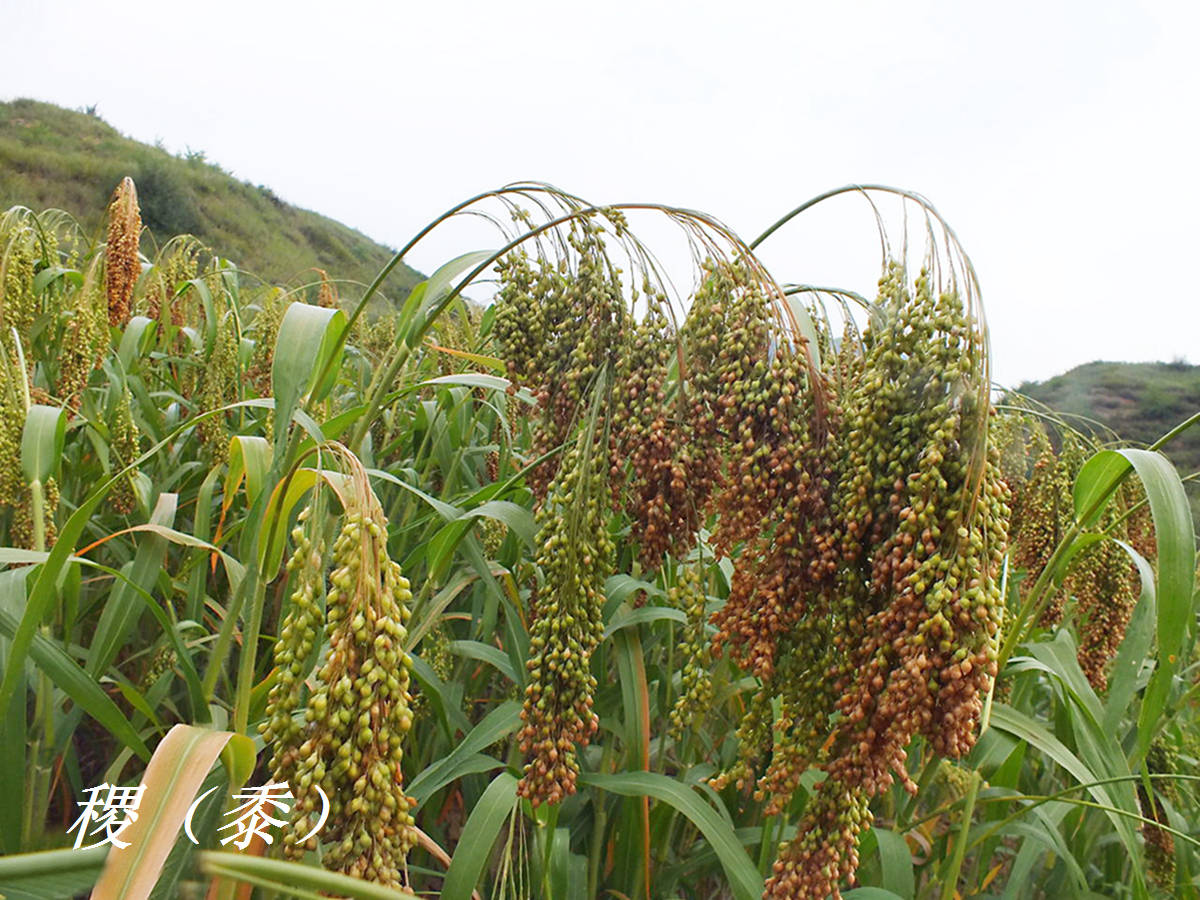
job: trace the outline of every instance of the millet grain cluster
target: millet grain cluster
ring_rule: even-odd
[[[313,542],[302,525],[296,532],[297,547],[288,567],[295,584],[275,655],[280,677],[270,696],[264,739],[272,749],[272,780],[289,783],[296,797],[292,821],[282,840],[286,855],[297,856],[310,847],[297,844],[318,817],[322,800],[315,789],[319,785],[330,802],[329,816],[318,838],[325,846],[323,861],[326,868],[394,887],[406,884],[405,859],[416,838],[411,812],[412,802],[403,792],[402,745],[413,719],[409,689],[412,661],[404,646],[412,596],[409,583],[387,552],[387,522],[360,466],[358,470],[333,548],[323,624],[320,611],[320,594],[326,582],[322,546]],[[311,657],[322,623],[329,650],[316,664],[315,685],[306,700],[303,725],[294,716],[301,704],[304,679],[312,669]]]
[[[133,293],[141,272],[139,252],[140,235],[142,224],[135,185],[131,178],[125,177],[115,191],[109,206],[107,237],[105,255],[105,276],[109,325],[116,328],[123,328],[130,318]]]
[[[604,582],[612,570],[614,546],[607,530],[607,470],[604,435],[596,433],[594,418],[591,427],[582,429],[563,459],[546,500],[537,511],[541,546],[536,560],[543,579],[531,602],[529,677],[521,715],[523,724],[518,734],[519,747],[529,758],[518,786],[518,795],[529,798],[535,806],[542,802],[557,803],[575,792],[578,772],[577,748],[587,744],[598,728],[598,718],[592,707],[597,684],[589,660],[603,633]]]
[[[1135,479],[1125,481],[1091,533],[1107,533],[1107,538],[1088,545],[1072,558],[1061,588],[1051,585],[1038,625],[1055,628],[1071,617],[1079,636],[1077,656],[1081,669],[1098,692],[1107,689],[1107,670],[1120,645],[1140,592],[1140,579],[1131,559],[1116,541],[1125,541],[1149,561],[1155,557],[1155,540],[1149,508]],[[1041,420],[1019,412],[1006,415],[999,446],[1007,468],[1006,479],[1013,489],[1012,542],[1011,562],[1019,580],[1021,597],[1025,600],[1076,518],[1072,487],[1089,453],[1085,437],[1061,427],[1053,439]]]
[[[916,790],[906,771],[906,746],[921,734],[941,756],[962,757],[974,743],[983,700],[995,674],[995,658],[1003,607],[996,574],[1007,543],[1007,491],[992,456],[975,463],[984,448],[987,408],[979,405],[981,347],[977,329],[954,292],[935,295],[924,271],[909,294],[902,267],[892,264],[881,281],[879,303],[884,320],[867,331],[862,373],[842,399],[841,448],[832,506],[840,533],[831,676],[838,695],[823,780],[810,800],[796,837],[784,847],[767,884],[766,897],[839,897],[838,886],[856,871],[858,834],[871,823],[870,800],[898,780],[910,791]]]
[[[981,329],[954,290],[938,294],[923,271],[910,292],[903,267],[892,263],[881,280],[877,315],[862,339],[850,329],[838,348],[823,330],[817,334],[825,371],[816,372],[811,351],[796,329],[783,328],[779,291],[745,262],[707,262],[684,326],[675,334],[652,301],[640,322],[618,305],[615,279],[606,293],[598,323],[569,286],[567,269],[514,256],[502,268],[496,336],[513,381],[533,390],[542,411],[542,450],[562,442],[580,417],[585,391],[617,350],[608,410],[611,453],[606,487],[597,466],[580,466],[604,457],[602,445],[571,440],[540,513],[542,574],[533,605],[534,652],[520,744],[529,758],[520,791],[535,801],[557,802],[574,790],[578,749],[596,730],[589,658],[601,633],[602,585],[612,551],[600,492],[622,498],[641,565],[652,571],[669,555],[682,559],[711,515],[711,548],[734,562],[729,598],[711,618],[716,631],[710,646],[705,640],[705,594],[691,568],[680,572],[674,602],[687,610],[683,688],[673,726],[708,695],[711,655],[724,656],[760,681],[738,730],[742,761],[714,781],[753,789],[770,813],[784,809],[810,765],[826,769],[795,838],[783,846],[765,896],[825,898],[855,872],[857,836],[871,823],[870,800],[899,779],[910,790],[904,748],[920,734],[943,756],[962,757],[974,743],[984,697],[992,685],[1003,606],[996,575],[1006,548],[1009,494],[985,439],[990,418]],[[585,526],[566,541],[567,521]]]

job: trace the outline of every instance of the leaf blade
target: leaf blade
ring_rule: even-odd
[[[763,893],[763,881],[731,826],[689,788],[666,776],[651,772],[628,772],[609,775],[594,773],[584,773],[579,776],[580,783],[625,796],[650,796],[676,808],[695,824],[715,851],[737,900],[757,900]]]
[[[92,894],[92,900],[144,900],[153,889],[183,823],[196,792],[234,733],[199,728],[187,725],[175,725],[158,745],[143,776],[143,801],[149,800],[149,807],[139,807],[139,816],[121,837],[131,845],[110,855]]]
[[[517,780],[511,773],[503,772],[494,779],[477,802],[466,822],[459,842],[446,873],[441,896],[443,900],[469,900],[482,874],[496,839],[504,822],[515,809],[517,802],[516,794]]]

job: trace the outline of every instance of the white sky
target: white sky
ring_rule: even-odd
[[[0,0],[0,98],[30,96],[73,108],[92,104],[118,131],[174,150],[197,149],[241,179],[268,185],[287,201],[325,213],[395,247],[460,198],[519,179],[545,180],[599,203],[646,199],[706,210],[750,239],[783,213],[813,195],[848,182],[880,182],[916,190],[930,198],[958,233],[977,266],[992,332],[995,378],[1007,384],[1048,376],[1091,359],[1200,361],[1200,296],[1193,270],[1199,205],[1200,68],[1194,60],[1200,5],[1187,2],[836,2],[525,2],[163,2],[80,0]],[[802,218],[764,245],[764,258],[780,279],[847,286],[871,295],[879,258],[873,219],[862,200],[845,198]],[[447,234],[420,245],[410,262],[424,272],[482,243]]]

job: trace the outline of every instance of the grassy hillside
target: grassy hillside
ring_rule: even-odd
[[[1152,442],[1200,409],[1200,367],[1181,363],[1130,363],[1094,362],[1080,366],[1044,382],[1028,382],[1020,386],[1019,391],[1059,411],[1093,419],[1112,429],[1124,439],[1145,444]],[[1170,444],[1165,451],[1185,477],[1200,470],[1200,429],[1198,425]],[[1190,482],[1188,486],[1194,514],[1200,523],[1200,482]]]
[[[332,278],[369,282],[395,252],[330,218],[286,204],[267,187],[241,182],[195,153],[184,159],[125,137],[98,117],[31,100],[0,102],[0,211],[19,204],[35,209],[60,208],[72,213],[91,234],[98,228],[109,196],[122,177],[129,174],[137,184],[144,223],[158,241],[186,232],[194,235],[245,270],[271,282],[292,282],[314,278],[313,267],[324,268]],[[395,299],[404,295],[421,276],[401,265],[388,282],[388,293]],[[355,296],[356,289],[342,288],[344,296]]]

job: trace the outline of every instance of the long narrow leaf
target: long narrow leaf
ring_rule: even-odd
[[[40,669],[50,676],[55,685],[100,723],[116,738],[144,759],[151,757],[148,748],[118,707],[93,678],[86,672],[54,641],[40,633],[34,635],[29,647],[29,656]],[[18,632],[19,622],[6,611],[0,610],[0,632],[11,638]]]
[[[609,775],[585,772],[579,776],[579,783],[624,796],[649,796],[673,806],[687,817],[700,831],[717,854],[733,894],[737,900],[757,900],[763,892],[763,880],[731,827],[693,791],[667,776],[648,772],[630,772]]]
[[[44,900],[59,900],[87,890],[96,882],[110,849],[107,845],[89,848],[56,850],[0,857],[0,897],[35,897]]]
[[[30,407],[27,413],[22,435],[21,450],[21,467],[27,481],[44,483],[57,469],[61,462],[67,422],[66,412],[61,408],[35,404]]]
[[[328,871],[311,865],[219,851],[199,853],[201,869],[210,876],[234,879],[294,896],[301,890],[305,896],[331,895],[359,900],[418,900],[411,892],[385,887],[375,883]]]
[[[915,877],[910,849],[902,836],[886,828],[876,827],[872,829],[876,838],[880,858],[883,887],[893,892],[904,900],[912,900],[915,894]]]
[[[1007,732],[1039,749],[1074,777],[1078,783],[1093,785],[1088,790],[1102,807],[1131,857],[1140,854],[1140,843],[1128,821],[1116,807],[1106,785],[1094,784],[1102,780],[1059,740],[1042,725],[1026,715],[1002,703],[996,703],[993,707],[990,721],[993,726]]]
[[[192,428],[205,417],[217,415],[234,408],[257,405],[260,401],[244,401],[198,415],[173,431],[123,469],[98,486],[78,507],[60,528],[58,538],[44,562],[36,568],[36,574],[19,627],[12,641],[11,651],[5,665],[3,679],[0,683],[0,709],[5,709],[15,693],[20,672],[25,663],[34,634],[49,612],[68,563],[78,541],[96,509],[119,479],[128,475],[144,462],[169,445],[183,432]]]
[[[517,779],[507,771],[498,775],[480,797],[466,822],[443,884],[441,900],[469,900],[484,870],[501,827],[516,807],[516,795]]]
[[[514,701],[507,701],[488,713],[450,754],[425,770],[411,784],[406,792],[421,805],[436,792],[462,774],[459,770],[474,755],[514,732],[520,725],[520,705]]]
[[[1116,734],[1120,721],[1129,711],[1129,707],[1137,691],[1139,677],[1146,663],[1153,641],[1156,619],[1156,595],[1153,569],[1143,557],[1123,542],[1118,542],[1131,556],[1138,568],[1141,582],[1141,593],[1125,631],[1125,635],[1109,675],[1108,694],[1105,705],[1102,727],[1107,733]]]
[[[203,729],[185,725],[176,725],[159,743],[142,780],[144,790],[137,820],[121,835],[130,846],[110,855],[92,896],[92,900],[144,900],[151,892],[184,822],[185,817],[198,789],[233,733]]]
[[[86,669],[93,676],[101,676],[113,660],[143,611],[143,606],[134,589],[134,584],[149,593],[156,581],[166,556],[167,542],[163,537],[152,533],[140,542],[128,575],[129,582],[116,585],[107,598],[89,648]],[[160,495],[151,516],[151,523],[169,528],[173,525],[177,507],[177,494],[165,493]]]

